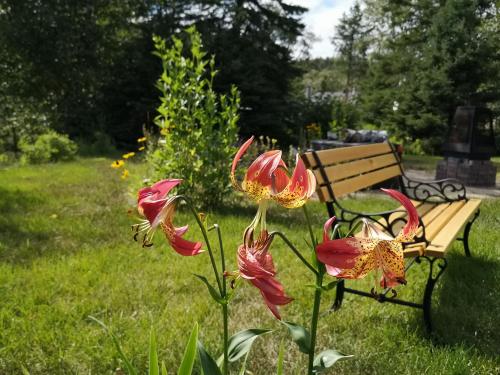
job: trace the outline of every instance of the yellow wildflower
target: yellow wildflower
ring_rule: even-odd
[[[121,176],[122,179],[126,179],[129,175],[129,171],[126,169],[124,169]]]
[[[118,160],[114,161],[111,165],[111,167],[116,169],[120,168],[125,164],[123,160]]]
[[[142,138],[138,138],[137,141],[138,143],[142,143],[146,141],[148,139],[145,137],[140,137]]]
[[[138,148],[138,151],[142,151],[146,148],[143,146],[142,146]]]
[[[130,152],[121,156],[125,159],[127,159],[132,157],[136,154],[134,152]]]

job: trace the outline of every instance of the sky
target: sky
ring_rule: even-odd
[[[314,33],[319,40],[313,44],[310,52],[312,57],[331,57],[334,53],[334,48],[331,42],[335,27],[344,13],[348,12],[350,8],[354,5],[355,0],[286,0],[286,3],[303,6],[309,9],[304,16],[304,22],[306,26],[306,30]]]

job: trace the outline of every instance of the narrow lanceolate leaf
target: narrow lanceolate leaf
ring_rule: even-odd
[[[138,371],[133,367],[131,363],[122,350],[121,346],[117,338],[103,322],[92,316],[89,316],[89,318],[98,324],[105,330],[112,340],[120,358],[121,358],[124,363],[126,368],[129,375],[137,375]]]
[[[320,353],[315,357],[313,365],[314,365],[314,369],[316,373],[323,371],[332,366],[339,360],[342,359],[353,357],[352,355],[346,355],[335,350],[326,350]]]
[[[156,337],[155,332],[153,327],[151,328],[150,337],[149,359],[149,367],[148,374],[151,375],[159,375],[159,367],[157,349]]]
[[[193,368],[196,356],[197,349],[198,329],[198,323],[195,323],[188,342],[186,346],[183,358],[181,364],[177,373],[179,375],[191,375]]]
[[[161,375],[168,375],[165,363],[162,360]]]
[[[279,353],[278,356],[277,371],[277,375],[283,375],[283,368],[284,358],[285,344],[284,346],[285,341],[286,340],[282,339],[280,345]]]
[[[271,332],[271,330],[263,329],[250,329],[241,331],[234,335],[229,339],[228,346],[228,358],[230,362],[235,362],[249,352],[254,341],[261,335]]]
[[[221,375],[221,372],[216,362],[215,361],[205,349],[200,341],[197,342],[197,346],[198,354],[200,359],[202,370],[204,375]]]
[[[283,322],[283,323],[288,329],[292,337],[292,340],[298,345],[299,349],[302,353],[309,354],[310,350],[310,335],[307,329],[297,324],[290,322]]]
[[[220,304],[224,304],[224,300],[216,290],[209,282],[206,277],[202,276],[203,275],[194,274],[194,276],[195,276],[201,280],[207,287],[210,294],[215,301]]]

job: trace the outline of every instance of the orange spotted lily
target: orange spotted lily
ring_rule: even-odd
[[[252,137],[244,143],[238,151],[233,161],[231,171],[231,180],[234,187],[239,190],[244,192],[252,199],[259,203],[265,200],[272,199],[284,207],[289,208],[294,208],[302,206],[315,191],[316,181],[312,172],[306,169],[304,163],[297,154],[296,166],[291,177],[288,176],[286,163],[281,159],[282,153],[280,150],[273,150],[265,152],[255,159],[249,167],[241,184],[238,183],[235,176],[236,166],[253,141],[254,137]]]
[[[287,167],[285,163],[281,158],[282,154],[281,150],[273,150],[265,152],[256,158],[249,167],[241,184],[236,179],[235,172],[238,163],[253,141],[254,137],[250,137],[240,148],[236,154],[232,164],[231,173],[231,180],[233,185],[236,189],[246,193],[250,198],[259,203],[259,208],[256,216],[251,226],[256,229],[259,222],[261,225],[261,230],[266,230],[266,212],[269,200],[274,200],[283,207],[288,208],[295,208],[303,206],[309,198],[314,193],[316,186],[316,181],[312,172],[306,169],[305,165],[297,154],[296,166],[290,178]]]
[[[152,246],[152,238],[157,228],[161,227],[170,245],[175,251],[184,256],[192,256],[201,253],[201,242],[192,242],[181,238],[188,231],[188,225],[178,228],[173,226],[173,221],[176,205],[176,197],[168,197],[168,193],[175,187],[183,181],[179,179],[167,179],[158,182],[151,186],[140,189],[138,193],[138,213],[145,218],[141,223],[133,226],[136,232],[133,239],[137,240],[138,236],[144,233],[142,240],[144,248]]]
[[[253,230],[250,226],[245,232],[244,239],[244,243],[238,249],[238,260],[239,276],[248,280],[259,289],[266,304],[272,313],[277,319],[282,320],[277,306],[285,305],[294,300],[285,294],[283,286],[276,278],[276,271],[271,254],[268,251],[272,241],[272,237],[266,231],[262,231],[257,240],[253,240]]]
[[[359,237],[352,237],[330,240],[328,234],[335,218],[329,219],[325,224],[324,229],[323,242],[316,247],[317,258],[326,265],[326,270],[330,275],[346,279],[357,279],[365,277],[372,270],[382,271],[380,284],[382,288],[392,288],[400,284],[406,284],[402,242],[411,242],[416,234],[419,222],[417,211],[409,199],[403,194],[395,190],[381,189],[386,193],[401,203],[406,210],[408,215],[407,223],[395,239],[367,220],[363,220],[362,229]]]

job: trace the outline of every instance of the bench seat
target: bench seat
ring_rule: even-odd
[[[412,257],[425,255],[436,257],[444,257],[446,252],[452,245],[461,230],[471,221],[478,211],[481,203],[481,199],[470,199],[467,201],[463,200],[449,203],[426,203],[412,200],[425,227],[425,236],[429,243],[427,246],[425,242],[405,244],[404,253],[405,257]],[[390,220],[394,220],[405,217],[405,212],[397,212],[392,214]],[[396,230],[400,230],[405,223],[401,222],[394,226]],[[396,210],[405,211],[402,206]],[[423,229],[419,227],[419,233],[421,233]]]

